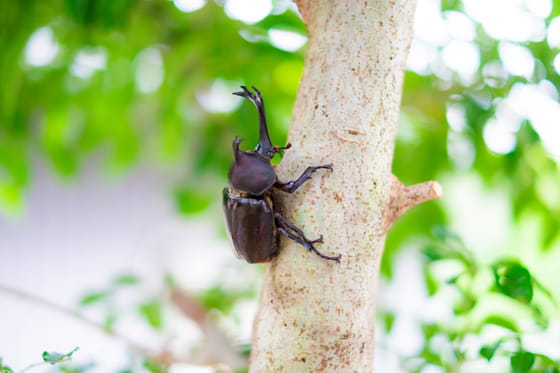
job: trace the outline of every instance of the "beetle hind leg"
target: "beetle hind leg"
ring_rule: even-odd
[[[306,239],[304,232],[302,230],[287,219],[278,212],[275,212],[274,214],[279,224],[277,228],[280,233],[296,242],[305,247],[308,251],[312,251],[320,257],[327,260],[332,260],[340,262],[341,255],[335,256],[329,256],[322,253],[315,248],[314,244],[323,242],[323,236],[321,235],[318,239],[312,240]]]
[[[330,256],[323,254],[314,247],[312,243],[313,241],[308,241],[300,237],[299,237],[292,233],[281,227],[277,227],[278,231],[279,232],[289,238],[305,247],[308,250],[313,252],[323,259],[336,261],[340,263],[340,255],[336,256]]]

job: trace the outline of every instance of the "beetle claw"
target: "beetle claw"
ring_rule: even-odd
[[[340,254],[336,256],[329,256],[324,254],[319,251],[310,243],[314,242],[313,243],[316,241],[312,241],[308,242],[309,246],[307,247],[309,251],[313,251],[315,254],[324,259],[328,260],[332,260],[338,262],[340,262],[341,256]],[[321,237],[321,243],[322,241],[322,235]]]
[[[243,90],[243,92],[234,92],[231,94],[245,97],[247,97],[253,94],[248,90],[246,86],[241,86],[241,87]]]
[[[244,90],[241,92],[233,92],[232,94],[247,98],[248,99],[255,103],[257,106],[262,105],[263,102],[261,93],[256,87],[252,86],[252,88],[256,93],[256,95],[250,91],[247,87],[242,85],[241,88]]]
[[[323,240],[323,235],[321,235],[318,239],[310,241],[309,240],[309,244],[314,245],[312,244],[321,243],[325,242]]]
[[[319,243],[323,243],[323,235],[321,235],[318,239],[314,240],[306,240],[306,247],[308,250],[313,252],[320,257],[327,260],[332,260],[340,263],[341,255],[335,256],[329,256],[322,253],[314,247],[314,244]]]

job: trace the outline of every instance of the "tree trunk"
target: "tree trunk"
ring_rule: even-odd
[[[301,227],[310,240],[324,234],[324,242],[316,247],[327,255],[342,254],[340,263],[322,259],[289,240],[282,239],[280,255],[267,266],[260,307],[254,326],[253,345],[249,372],[373,372],[375,302],[378,271],[387,230],[398,216],[415,204],[440,196],[438,183],[429,182],[406,188],[392,175],[391,168],[404,69],[412,35],[415,0],[296,0],[309,34],[309,41],[304,72],[297,96],[289,138],[292,145],[277,170],[281,180],[291,180],[300,175],[307,166],[332,163],[335,171],[319,171],[294,195],[276,194],[287,217]]]

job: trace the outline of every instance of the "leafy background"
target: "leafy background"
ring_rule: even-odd
[[[560,2],[548,0],[482,1],[419,1],[415,40],[407,68],[393,172],[407,184],[433,179],[443,182],[444,200],[420,205],[405,215],[389,233],[382,269],[377,365],[407,372],[559,372],[560,326],[558,281],[560,208],[560,106],[557,95],[560,84]],[[0,14],[0,65],[3,77],[0,91],[0,224],[9,227],[29,218],[26,199],[40,169],[55,175],[72,187],[95,165],[96,176],[108,180],[124,180],[136,169],[158,170],[170,183],[166,197],[188,224],[200,218],[214,227],[215,234],[225,241],[218,198],[229,166],[232,137],[242,134],[250,144],[257,141],[255,109],[229,94],[241,84],[256,85],[265,95],[272,137],[278,145],[285,143],[292,106],[303,67],[304,48],[298,47],[306,32],[291,1],[256,2],[252,7],[265,9],[260,19],[242,19],[234,9],[243,7],[243,1],[49,0],[5,3]],[[123,310],[114,306],[126,292],[138,292],[138,301],[129,304],[156,333],[165,334],[165,307],[178,307],[177,299],[154,295],[143,288],[141,276],[121,274],[112,282],[108,279],[99,282],[99,291],[85,293],[78,305],[86,315],[93,306],[103,315],[101,328],[113,335]],[[184,296],[191,300],[183,315],[196,320],[196,309],[235,335],[240,323],[238,305],[255,301],[261,268],[240,270],[249,272],[247,286],[233,290],[224,282]],[[140,358],[132,359],[127,371],[161,371],[165,359],[131,347]],[[95,362],[55,365],[63,371],[95,371]],[[404,291],[423,306],[417,314],[398,295]],[[14,254],[0,236],[0,256],[6,264]],[[174,290],[174,278],[161,276],[162,288]],[[242,339],[234,349],[242,359],[248,347]],[[413,339],[408,349],[401,347],[404,339]]]

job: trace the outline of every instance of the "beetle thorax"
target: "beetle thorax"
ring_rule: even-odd
[[[234,189],[254,195],[260,195],[273,186],[277,179],[269,159],[254,151],[244,152],[246,151],[238,151],[235,159],[231,166],[228,177],[229,183]]]

